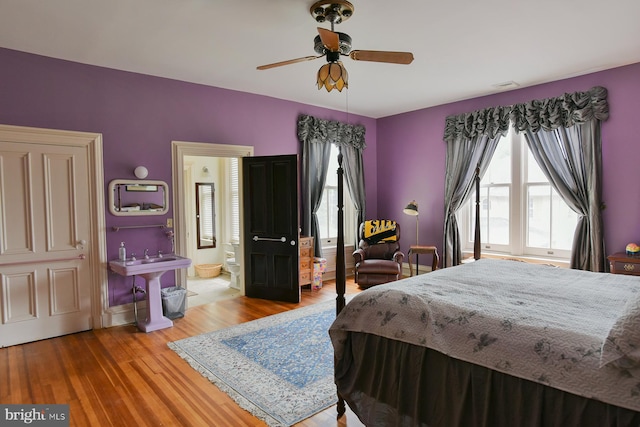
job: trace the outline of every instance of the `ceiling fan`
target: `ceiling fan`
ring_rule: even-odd
[[[331,30],[317,27],[319,35],[314,38],[314,49],[318,56],[309,56],[258,66],[257,70],[265,70],[277,67],[326,57],[327,63],[319,69],[317,79],[318,89],[324,87],[329,91],[335,88],[339,91],[348,86],[348,73],[340,60],[340,56],[348,56],[354,60],[402,64],[410,64],[413,60],[413,54],[409,52],[379,51],[369,50],[351,50],[351,37],[344,33],[334,31],[334,26],[353,16],[354,6],[347,0],[320,0],[313,4],[310,9],[311,16],[319,23],[327,21],[331,23]]]

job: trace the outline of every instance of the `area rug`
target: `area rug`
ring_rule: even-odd
[[[323,410],[337,402],[336,389],[333,378],[333,351],[327,331],[335,317],[335,301],[324,302],[255,320],[224,329],[168,343],[169,347],[184,359],[195,369],[229,395],[243,408],[264,421],[270,426],[290,426]]]

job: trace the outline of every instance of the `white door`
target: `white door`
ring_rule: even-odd
[[[0,347],[38,340],[85,330],[92,329],[92,284],[88,240],[91,235],[89,181],[86,147],[30,143],[16,143],[0,139]]]

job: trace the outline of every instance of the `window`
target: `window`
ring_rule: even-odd
[[[239,243],[240,237],[240,215],[239,206],[240,202],[239,197],[239,158],[229,158],[227,172],[228,170],[227,181],[229,214],[228,228],[230,233],[229,240],[232,243]]]
[[[530,151],[526,149],[527,180],[525,184],[527,209],[527,232],[525,240],[525,247],[530,248],[529,252],[536,252],[536,249],[542,249],[543,254],[554,255],[556,250],[569,256],[578,219],[578,214],[573,211],[552,188]]]
[[[329,247],[337,245],[337,211],[338,197],[337,190],[338,148],[332,144],[331,153],[325,185],[323,192],[321,204],[317,212],[319,227],[319,232],[321,237],[322,247]],[[344,181],[344,204],[343,210],[344,214],[344,237],[345,245],[349,245],[355,238],[354,232],[355,226],[355,209],[352,202],[347,188],[346,181]]]
[[[511,129],[506,137],[500,140],[488,169],[480,183],[480,221],[482,250],[517,255],[563,258],[569,258],[574,234],[578,219],[578,215],[570,209],[551,186],[529,150],[523,135],[518,135]],[[466,249],[472,249],[475,219],[475,192],[458,216],[462,236],[466,236],[463,244]]]

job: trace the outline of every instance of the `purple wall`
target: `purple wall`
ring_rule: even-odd
[[[302,113],[329,120],[346,120],[345,113],[262,96],[64,61],[0,48],[0,123],[14,125],[101,133],[103,137],[105,186],[105,199],[109,181],[120,178],[134,179],[133,169],[141,164],[150,170],[147,179],[167,181],[171,191],[171,140],[254,146],[254,155],[299,154],[299,144],[296,133],[297,117]],[[147,246],[153,254],[157,249],[170,252],[170,243],[161,228],[112,231],[112,227],[118,225],[162,224],[173,214],[171,209],[167,216],[135,217],[117,217],[106,212],[108,259],[116,259],[119,241],[125,241],[129,252],[141,255]],[[367,185],[367,198],[375,202],[377,190],[375,184],[376,148],[376,120],[351,114],[348,121],[366,126],[365,170]],[[110,306],[131,302],[131,282],[111,272],[109,278]],[[164,275],[163,286],[173,285],[173,275]],[[334,96],[325,92],[318,92],[318,96]]]
[[[378,199],[377,212],[380,217],[393,218],[400,222],[406,247],[415,243],[415,220],[401,212],[404,206],[414,198],[419,204],[419,232],[421,244],[434,244],[441,248],[443,239],[444,201],[444,181],[446,148],[443,138],[445,119],[448,115],[464,113],[492,106],[506,105],[559,96],[566,92],[585,91],[595,86],[607,87],[610,112],[610,118],[602,124],[603,156],[603,199],[607,206],[603,214],[607,253],[623,251],[626,244],[633,241],[640,244],[640,221],[637,216],[640,211],[640,179],[635,178],[635,169],[640,167],[640,63],[597,73],[444,105],[384,118],[378,120],[378,169],[390,168],[394,172],[377,181]]]
[[[74,63],[0,48],[0,123],[15,125],[102,133],[104,146],[105,198],[109,181],[119,178],[134,178],[132,170],[141,163],[149,169],[148,179],[165,180],[171,188],[171,140],[254,146],[255,155],[267,155],[300,153],[296,133],[296,121],[299,114],[308,114],[328,120],[345,120],[345,113],[257,95]],[[566,92],[583,91],[599,84],[609,90],[610,119],[603,124],[604,200],[607,205],[604,215],[607,248],[610,253],[621,250],[630,241],[640,242],[640,221],[635,220],[640,208],[640,183],[633,174],[640,161],[636,126],[640,112],[640,63],[598,73],[421,110],[376,120],[350,114],[349,122],[366,126],[365,175],[368,217],[396,219],[402,225],[404,246],[414,243],[415,220],[401,212],[407,202],[416,198],[420,208],[420,243],[442,245],[445,145],[442,139],[446,116],[488,107],[558,96]],[[111,226],[162,223],[173,214],[171,210],[167,216],[141,217],[116,217],[106,212],[108,259],[116,258],[119,241],[126,240],[129,251],[141,254],[145,247],[169,251],[170,243],[161,229],[147,229],[111,231]],[[129,282],[114,274],[109,274],[110,305],[117,305],[131,301]],[[163,285],[172,285],[173,275],[164,275]],[[317,96],[333,96],[320,91]]]

